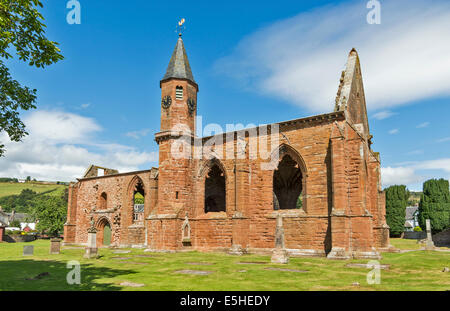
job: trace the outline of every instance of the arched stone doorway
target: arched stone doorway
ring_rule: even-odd
[[[106,246],[110,246],[112,241],[112,232],[111,225],[107,218],[101,218],[98,223],[97,228],[98,232],[97,233],[97,246],[99,247]]]

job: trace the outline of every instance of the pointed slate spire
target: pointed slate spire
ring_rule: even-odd
[[[161,81],[164,81],[172,78],[185,79],[195,83],[195,81],[192,73],[184,46],[183,41],[180,35],[174,50],[167,69],[166,73]]]

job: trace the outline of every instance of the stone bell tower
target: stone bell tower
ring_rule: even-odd
[[[192,208],[192,192],[193,150],[192,146],[195,133],[195,122],[197,111],[197,98],[198,86],[195,81],[192,73],[182,39],[180,34],[165,74],[160,82],[161,92],[161,131],[155,135],[155,139],[159,146],[158,204],[156,217],[161,218],[161,225],[160,234],[166,237],[161,243],[163,248],[178,248],[178,218],[183,218]],[[173,239],[167,238],[173,235]]]

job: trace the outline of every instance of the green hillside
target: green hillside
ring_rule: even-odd
[[[34,191],[38,193],[42,193],[45,192],[49,195],[55,196],[62,195],[63,190],[68,187],[64,185],[48,184],[43,184],[31,182],[27,183],[11,183],[7,182],[7,183],[0,182],[0,198],[11,195],[16,195],[20,194],[23,189],[29,189]]]

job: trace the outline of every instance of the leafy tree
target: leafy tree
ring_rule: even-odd
[[[430,219],[432,232],[437,233],[450,227],[450,200],[449,181],[442,179],[432,179],[425,182],[423,186],[423,193],[420,200],[418,218],[420,227],[424,230],[426,230],[426,219]]]
[[[297,209],[301,209],[303,206],[303,201],[302,196],[303,198],[302,194],[300,194],[297,200],[296,207]]]
[[[20,222],[19,220],[12,220],[14,221],[10,222],[9,227],[15,227],[19,228],[21,227]]]
[[[1,179],[0,177],[0,182],[16,182],[16,183],[19,181],[17,180],[19,179],[15,178],[2,177]]]
[[[390,228],[390,232],[391,236],[397,236],[404,232],[404,228],[406,213],[406,209],[410,193],[404,185],[395,185],[385,189],[386,195],[386,221]]]
[[[39,194],[30,189],[23,189],[19,195],[11,195],[0,198],[0,204],[6,212],[11,212],[13,208],[17,212],[28,213],[33,204],[33,199]]]
[[[63,59],[56,42],[51,41],[46,38],[44,28],[46,27],[42,22],[44,19],[37,7],[43,7],[42,3],[38,0],[0,0],[0,133],[4,130],[12,141],[20,141],[26,134],[25,126],[19,117],[19,111],[32,109],[36,108],[36,94],[37,90],[23,86],[17,81],[12,78],[8,68],[7,68],[4,61],[13,57],[12,50],[17,54],[18,59],[38,68],[43,68],[56,62]],[[0,143],[0,156],[4,155],[5,150],[4,145]]]
[[[63,229],[64,223],[66,222],[67,210],[67,188],[61,196],[50,196],[46,195],[42,196],[38,196],[35,200],[35,203],[32,210],[33,215],[37,220],[37,229],[42,232],[49,234],[51,236],[57,236]]]

